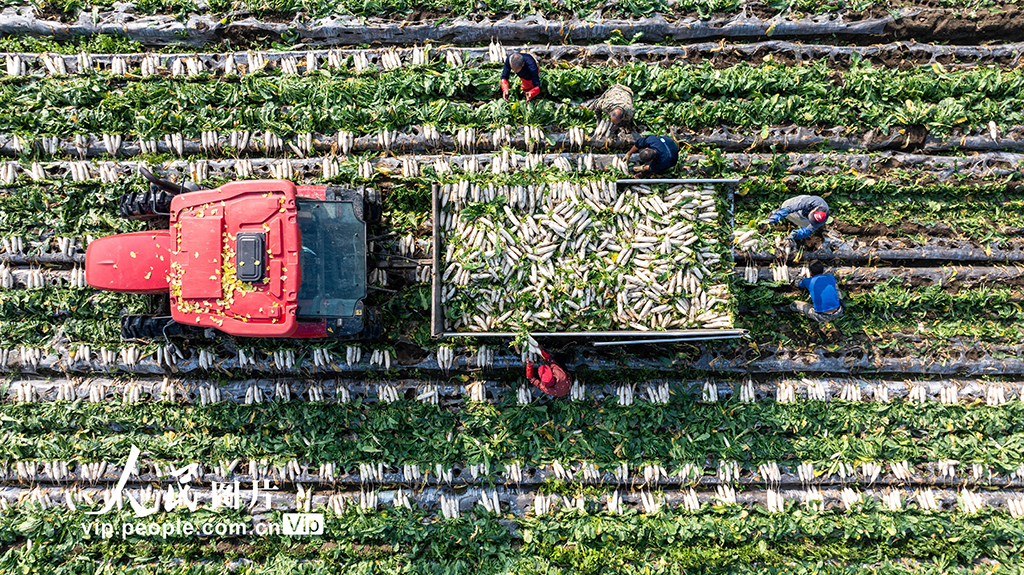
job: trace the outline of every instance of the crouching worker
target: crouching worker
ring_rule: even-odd
[[[633,169],[636,173],[653,175],[663,173],[675,166],[678,160],[679,150],[677,143],[672,137],[649,135],[637,139],[633,146],[626,154],[625,159],[627,163],[632,154],[639,152],[638,157],[641,165]]]
[[[812,302],[796,301],[791,304],[789,310],[801,313],[811,319],[823,323],[832,321],[844,315],[845,307],[841,300],[841,293],[838,289],[835,277],[824,273],[824,265],[819,261],[814,261],[808,266],[811,276],[800,281],[798,286],[809,291]]]
[[[801,195],[790,199],[784,202],[781,207],[774,212],[765,220],[760,223],[758,227],[765,227],[778,222],[784,218],[800,228],[792,232],[790,238],[796,241],[806,239],[823,226],[829,217],[829,205],[819,196]]]
[[[501,78],[501,89],[504,100],[508,100],[510,89],[509,78],[512,71],[521,79],[521,86],[528,102],[540,95],[541,84],[539,74],[539,67],[535,59],[529,54],[516,52],[508,55],[505,62]]]
[[[633,104],[633,92],[629,87],[619,84],[614,84],[599,98],[593,101],[588,107],[594,111],[597,119],[602,120],[605,115],[613,126],[621,128],[626,128],[630,126],[636,113]]]
[[[543,392],[556,397],[565,397],[571,389],[571,380],[565,367],[547,352],[541,349],[541,356],[544,363],[538,367],[534,374],[534,365],[532,361],[528,361],[526,367],[526,376],[528,381]]]

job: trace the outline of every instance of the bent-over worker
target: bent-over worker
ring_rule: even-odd
[[[800,195],[785,201],[780,208],[775,211],[765,220],[761,222],[759,226],[765,226],[779,222],[784,218],[801,228],[794,231],[790,237],[794,240],[803,240],[810,236],[825,224],[829,216],[829,206],[821,197],[808,195]]]
[[[634,119],[635,111],[633,104],[633,92],[629,87],[619,84],[613,84],[603,95],[592,102],[588,107],[595,112],[597,119],[601,120],[603,115],[607,115],[610,122],[617,127],[628,127]]]
[[[841,300],[841,293],[838,289],[835,277],[824,273],[824,265],[819,261],[814,261],[808,266],[811,276],[800,281],[798,286],[809,291],[812,302],[796,301],[790,305],[790,311],[799,312],[813,320],[823,323],[835,320],[843,316],[845,307]]]
[[[501,89],[504,100],[508,100],[510,88],[509,84],[510,72],[514,72],[521,80],[521,87],[526,96],[527,102],[540,94],[541,84],[539,73],[539,67],[533,56],[519,52],[515,52],[508,55],[505,62],[501,78]]]
[[[652,174],[660,174],[672,168],[678,161],[679,148],[675,140],[668,136],[649,135],[638,138],[631,149],[626,154],[624,161],[628,162],[631,155],[639,151],[638,157],[641,165],[634,168],[635,172]]]
[[[547,351],[541,350],[541,356],[545,362],[537,368],[535,377],[533,361],[528,361],[526,367],[526,376],[528,381],[543,392],[556,397],[565,397],[571,389],[571,380],[565,367],[552,357]]]

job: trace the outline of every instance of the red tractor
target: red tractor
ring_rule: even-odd
[[[119,205],[122,217],[147,220],[154,229],[99,238],[88,246],[86,257],[86,282],[94,288],[125,293],[154,294],[154,315],[131,315],[122,317],[122,338],[133,339],[192,335],[214,329],[231,335],[247,337],[369,339],[380,335],[379,313],[363,304],[367,289],[367,223],[380,219],[380,200],[376,190],[356,190],[330,186],[297,186],[286,180],[235,181],[206,191],[190,183],[180,185],[156,178],[142,167],[139,172],[150,181],[150,192],[124,194]]]

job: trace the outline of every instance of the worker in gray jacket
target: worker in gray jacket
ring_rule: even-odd
[[[758,227],[764,227],[779,222],[784,218],[801,228],[794,230],[790,237],[794,240],[803,240],[810,236],[825,224],[829,216],[829,205],[819,196],[801,195],[785,201],[780,208],[775,211],[765,220],[760,223]]]

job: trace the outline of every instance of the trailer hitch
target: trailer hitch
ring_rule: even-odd
[[[180,184],[176,184],[167,180],[162,179],[152,174],[150,170],[144,166],[140,165],[137,171],[150,183],[151,191],[162,190],[174,195],[195,191],[203,189],[200,185],[194,182],[187,180]]]

